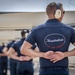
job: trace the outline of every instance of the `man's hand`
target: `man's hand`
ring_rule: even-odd
[[[31,60],[31,57],[27,56],[20,56],[19,59],[19,61],[27,61]]]
[[[24,56],[23,60],[26,61],[32,60],[31,59],[31,57],[29,56]]]
[[[20,61],[24,61],[24,56],[20,56],[18,60]]]
[[[53,61],[54,64],[56,62],[63,59],[64,57],[64,53],[62,52],[58,52],[60,51],[56,52],[52,55],[50,57],[50,61]]]
[[[47,59],[50,59],[50,56],[54,54],[54,52],[52,51],[47,51],[46,54],[45,52],[43,57]]]

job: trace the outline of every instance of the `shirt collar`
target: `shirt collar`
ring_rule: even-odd
[[[52,26],[52,27],[60,25],[60,21],[56,19],[50,19],[46,21],[45,25],[48,26]]]
[[[25,38],[20,39],[23,40],[25,40]]]

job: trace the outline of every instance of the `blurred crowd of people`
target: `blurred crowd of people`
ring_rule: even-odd
[[[24,55],[20,53],[20,49],[22,44],[26,38],[30,31],[28,30],[22,30],[21,33],[21,37],[23,37],[19,40],[18,41],[14,40],[10,41],[12,42],[8,42],[8,43],[6,46],[3,42],[2,45],[0,47],[0,75],[7,75],[7,71],[9,68],[10,74],[11,75],[33,75],[34,71],[33,66],[33,62],[31,57],[27,56]],[[35,44],[32,48],[32,49],[36,49],[36,45]]]

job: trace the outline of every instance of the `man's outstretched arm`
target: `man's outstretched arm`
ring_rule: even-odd
[[[26,41],[25,41],[22,46],[21,49],[21,53],[25,55],[27,55],[33,57],[42,57],[48,59],[49,59],[49,56],[55,52],[50,51],[46,52],[35,51],[31,49],[32,45]]]

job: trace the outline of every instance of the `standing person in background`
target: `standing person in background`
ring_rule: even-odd
[[[1,60],[0,65],[1,66],[0,69],[1,69],[0,72],[2,72],[2,75],[7,75],[7,66],[8,60],[7,56],[1,51],[3,50],[5,46],[3,42],[2,45],[0,48],[1,53],[0,56],[0,62]],[[0,73],[0,75],[1,75],[1,74]]]
[[[2,68],[1,61],[1,57],[0,59],[0,75],[2,75]],[[1,44],[0,47],[0,57],[2,55],[1,48]]]
[[[53,57],[56,53],[56,52],[60,51],[61,52],[67,52],[69,47],[70,42],[71,43],[74,44],[75,42],[75,33],[74,29],[62,23],[61,22],[63,18],[65,12],[64,12],[62,4],[60,3],[51,2],[51,3],[47,5],[46,10],[47,16],[48,14],[48,20],[46,21],[47,22],[33,29],[31,33],[28,37],[23,44],[21,48],[21,53],[27,55],[35,57],[36,55],[36,57],[40,57],[40,74],[38,75],[61,75],[59,74],[64,75],[69,75],[68,64],[68,59],[67,57],[59,61],[54,63],[53,60],[54,58]],[[36,52],[31,49],[31,48],[36,42],[39,49],[39,52]]]
[[[16,75],[16,69],[17,61],[13,59],[9,58],[9,63],[10,71],[10,75]],[[8,56],[7,53],[9,49],[12,45],[13,43],[14,45],[15,40],[13,40],[6,45],[8,46],[5,46],[3,50],[1,51]]]
[[[22,30],[21,32],[21,36],[22,38],[18,41],[12,45],[8,52],[9,57],[13,58],[14,59],[18,60],[17,69],[17,75],[33,75],[34,72],[32,59],[28,56],[21,54],[20,51],[21,46],[26,38],[26,33],[28,33],[28,31]],[[17,55],[13,55],[16,53],[17,53]],[[33,47],[33,50],[35,47],[37,46]]]

